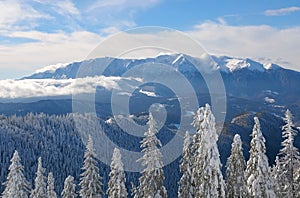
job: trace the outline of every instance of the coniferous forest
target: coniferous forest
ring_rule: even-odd
[[[221,163],[218,143],[219,135],[216,128],[216,121],[210,107],[208,104],[198,109],[191,124],[197,132],[192,135],[187,131],[184,137],[182,155],[174,162],[164,167],[160,150],[164,140],[160,140],[158,125],[150,112],[147,121],[147,130],[142,138],[137,140],[143,156],[138,160],[144,168],[140,173],[132,173],[124,171],[124,166],[122,162],[122,153],[115,147],[109,167],[98,160],[94,147],[93,136],[88,136],[87,144],[84,145],[74,123],[74,118],[81,120],[81,124],[85,126],[87,131],[92,131],[88,124],[91,118],[89,114],[70,114],[64,115],[28,114],[24,116],[0,116],[0,156],[1,164],[0,173],[2,197],[7,198],[29,197],[33,198],[56,197],[70,198],[77,197],[133,197],[137,198],[150,197],[179,197],[183,198],[200,197],[300,197],[300,154],[294,142],[297,131],[294,126],[292,113],[287,109],[284,119],[285,124],[282,128],[282,139],[281,148],[276,157],[275,163],[271,164],[266,152],[267,149],[259,118],[255,117],[252,129],[249,153],[249,157],[245,158],[241,136],[237,134],[233,137],[230,154],[225,163]],[[99,119],[100,126],[115,139],[125,139],[116,132],[117,128],[110,125],[104,120]]]

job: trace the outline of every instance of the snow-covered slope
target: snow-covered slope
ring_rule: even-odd
[[[267,70],[274,69],[281,69],[281,67],[272,63],[261,63],[248,58],[236,58],[225,56],[212,56],[213,60],[217,63],[221,71],[226,72],[234,72],[242,69],[246,69],[252,71],[263,72]]]
[[[38,70],[30,76],[24,78],[34,79],[55,78],[55,79],[70,78],[75,78],[79,67],[83,65],[92,67],[88,69],[94,69],[97,75],[97,67],[102,66],[111,61],[110,67],[106,69],[106,76],[117,76],[138,65],[141,64],[150,62],[159,63],[172,66],[178,70],[184,73],[192,73],[196,71],[194,65],[201,66],[196,69],[206,72],[214,71],[218,69],[222,72],[231,73],[239,70],[246,69],[250,71],[263,72],[267,70],[275,70],[282,69],[280,66],[272,63],[261,63],[248,58],[237,58],[226,56],[210,56],[205,54],[200,57],[195,58],[184,54],[170,54],[166,55],[160,55],[155,58],[137,59],[128,59],[100,58],[95,59],[86,61],[63,64],[51,65]]]

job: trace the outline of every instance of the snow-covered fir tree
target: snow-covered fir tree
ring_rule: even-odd
[[[65,179],[64,183],[64,187],[63,190],[61,194],[62,198],[75,198],[77,197],[76,190],[75,192],[76,185],[74,183],[74,178],[73,176],[69,176]]]
[[[252,139],[250,145],[251,146],[250,151],[250,156],[247,162],[246,173],[247,185],[249,196],[257,198],[265,197],[270,198],[276,197],[274,189],[274,183],[271,176],[271,172],[266,154],[265,140],[261,131],[260,123],[258,118],[254,116],[254,122],[255,122],[252,133]]]
[[[35,183],[35,187],[32,191],[30,197],[31,198],[45,198],[47,195],[47,191],[46,178],[44,174],[45,174],[45,170],[42,166],[42,160],[40,156],[38,159],[38,166],[36,174]]]
[[[159,149],[162,145],[160,141],[156,136],[156,134],[158,131],[156,122],[153,117],[152,113],[149,113],[149,119],[148,123],[147,123],[149,127],[146,133],[144,138],[141,143],[142,153],[143,151],[143,157],[138,161],[142,161],[142,165],[146,168],[141,172],[142,176],[139,179],[139,186],[138,186],[134,196],[136,198],[167,198],[167,193],[166,189],[163,184],[165,177],[164,178],[163,168],[162,155]]]
[[[204,161],[198,159],[198,157],[201,157],[202,153],[198,153],[201,151],[201,143],[203,134],[199,131],[197,126],[200,126],[204,118],[204,112],[205,108],[204,107],[200,107],[197,111],[192,124],[198,131],[194,134],[192,138],[191,151],[192,156],[190,160],[191,160],[192,169],[191,173],[192,175],[191,176],[193,183],[193,184],[195,187],[193,194],[193,197],[195,197],[197,183],[200,176],[198,172],[196,170],[196,161],[198,164],[197,163],[197,168],[198,168],[202,166],[203,168]]]
[[[277,197],[282,197],[280,196],[281,194],[281,184],[282,186],[280,179],[281,174],[279,158],[280,157],[276,156],[275,162],[271,170],[271,175],[273,179],[274,187],[275,195],[276,193]]]
[[[300,157],[298,149],[294,145],[294,137],[297,131],[292,128],[294,128],[293,119],[292,121],[293,116],[288,109],[285,114],[285,118],[284,119],[286,123],[283,127],[282,138],[283,136],[282,148],[279,153],[279,159],[276,164],[276,168],[278,169],[274,175],[274,176],[279,183],[278,186],[281,189],[277,189],[278,195],[281,197],[296,197],[296,194],[300,185],[298,181],[296,181],[299,167],[299,163]]]
[[[103,193],[101,179],[102,179],[99,174],[99,169],[97,165],[96,156],[93,145],[92,137],[90,135],[86,146],[86,150],[84,156],[84,163],[82,168],[83,172],[81,175],[80,181],[79,186],[80,184],[80,189],[79,193],[82,198],[91,198],[89,197],[97,198],[101,198]]]
[[[2,195],[3,198],[27,198],[30,192],[30,186],[23,173],[23,167],[21,163],[21,160],[19,156],[17,151],[15,149],[13,156],[10,161],[11,161],[11,165],[9,167],[9,171],[6,182],[4,183],[5,187],[5,189]]]
[[[299,198],[300,196],[300,166],[296,171],[294,182],[296,184],[295,186],[295,190],[294,188],[295,192],[295,197]]]
[[[53,173],[51,172],[48,173],[47,188],[47,194],[48,198],[57,198],[57,195],[54,189],[54,180]]]
[[[109,175],[110,177],[108,184],[108,187],[107,194],[109,198],[127,198],[128,193],[125,184],[126,180],[124,171],[123,164],[121,160],[121,154],[119,149],[115,148],[113,153],[112,160],[110,167],[111,170]]]
[[[193,125],[198,130],[194,136],[193,145],[194,158],[193,156],[193,176],[196,181],[196,197],[204,197],[208,198],[213,197],[225,197],[225,185],[221,171],[221,164],[217,145],[218,135],[215,126],[215,118],[212,113],[209,105],[207,103],[206,106],[198,109],[194,119]]]
[[[182,157],[180,164],[180,171],[182,175],[180,180],[178,184],[179,184],[178,191],[178,197],[181,198],[193,198],[195,194],[195,187],[192,175],[192,157],[190,136],[188,131],[187,131],[184,138],[183,148]]]
[[[230,157],[227,159],[226,168],[226,197],[231,198],[244,198],[248,197],[247,183],[245,177],[246,162],[245,161],[242,150],[242,142],[240,136],[241,135],[236,134],[233,139],[233,140]]]

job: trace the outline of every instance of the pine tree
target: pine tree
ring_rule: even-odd
[[[248,161],[247,160],[246,175],[248,192],[251,197],[256,197],[258,198],[263,197],[272,198],[276,196],[274,190],[274,184],[272,179],[269,165],[268,160],[266,153],[265,140],[262,134],[260,125],[259,121],[256,116],[253,121],[255,122],[252,133],[252,139],[250,145],[251,146],[250,151],[250,157]]]
[[[47,192],[48,198],[57,198],[56,191],[55,193],[54,186],[54,179],[53,174],[51,171],[48,175],[48,178],[47,185],[48,183],[47,188]]]
[[[181,198],[193,198],[195,194],[195,186],[192,179],[192,158],[190,137],[189,132],[186,132],[184,139],[183,149],[181,162],[180,165],[180,171],[182,175],[180,181],[179,180],[178,197]]]
[[[76,184],[75,186],[74,181],[74,177],[72,176],[68,176],[65,180],[64,184],[64,188],[61,194],[62,198],[76,198],[77,196],[76,192],[75,191]]]
[[[297,175],[300,163],[299,164],[300,157],[298,149],[294,145],[294,137],[297,131],[293,129],[294,125],[292,120],[293,116],[288,109],[285,114],[285,118],[284,119],[286,123],[283,127],[282,135],[284,139],[282,143],[282,148],[279,153],[279,159],[277,165],[278,170],[275,176],[278,180],[280,189],[278,191],[279,195],[283,197],[296,197],[296,195],[299,184],[296,180],[297,180]]]
[[[153,117],[152,113],[149,113],[149,119],[148,123],[149,128],[145,135],[144,139],[142,140],[141,145],[143,156],[139,161],[142,161],[142,165],[146,168],[141,172],[142,176],[139,179],[139,185],[134,196],[136,198],[165,198],[167,197],[167,192],[163,184],[164,178],[163,168],[162,155],[159,149],[162,145],[159,139],[157,139],[156,134],[158,131],[156,122]]]
[[[45,174],[45,170],[42,166],[42,160],[40,156],[38,159],[38,166],[35,181],[35,187],[32,191],[30,198],[45,198],[47,196],[46,183],[46,179],[44,175]]]
[[[121,160],[121,154],[119,149],[115,148],[114,151],[112,158],[112,161],[110,167],[111,170],[109,176],[110,176],[107,193],[109,198],[127,198],[128,193],[125,185],[126,180],[124,171],[123,166],[123,164]]]
[[[199,108],[196,114],[193,124],[197,131],[195,135],[194,134],[193,149],[194,154],[193,161],[193,172],[196,182],[196,197],[225,197],[225,186],[223,178],[221,171],[221,164],[217,145],[218,135],[215,126],[215,119],[212,113],[208,104],[204,107]]]
[[[20,161],[22,161],[21,160],[16,149],[13,155],[13,156],[10,161],[11,161],[11,165],[9,167],[9,171],[6,182],[4,183],[5,187],[5,189],[2,195],[3,198],[27,198],[30,192],[30,187],[28,182],[23,174],[23,167]]]
[[[246,163],[243,155],[242,148],[242,142],[240,137],[237,133],[234,137],[231,150],[231,154],[227,161],[226,166],[226,197],[231,198],[240,198],[244,197],[244,198],[248,197],[246,181],[245,176]]]
[[[99,169],[97,166],[96,155],[94,151],[92,139],[90,135],[89,137],[84,156],[84,164],[82,168],[83,172],[80,179],[80,184],[79,184],[81,188],[79,192],[81,197],[84,198],[91,198],[89,197],[97,198],[101,198],[103,193],[102,187],[101,178],[99,174]]]

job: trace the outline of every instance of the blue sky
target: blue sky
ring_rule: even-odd
[[[111,35],[119,31],[142,26],[162,26],[182,31],[201,43],[208,53],[241,57],[248,57],[258,60],[271,61],[292,69],[300,70],[300,57],[300,2],[285,0],[254,0],[250,1],[232,0],[222,1],[212,0],[208,1],[194,0],[149,0],[145,1],[137,0],[43,0],[1,0],[0,5],[0,79],[16,78],[29,74],[42,67],[52,64],[70,62],[83,59],[102,41],[106,39]]]

